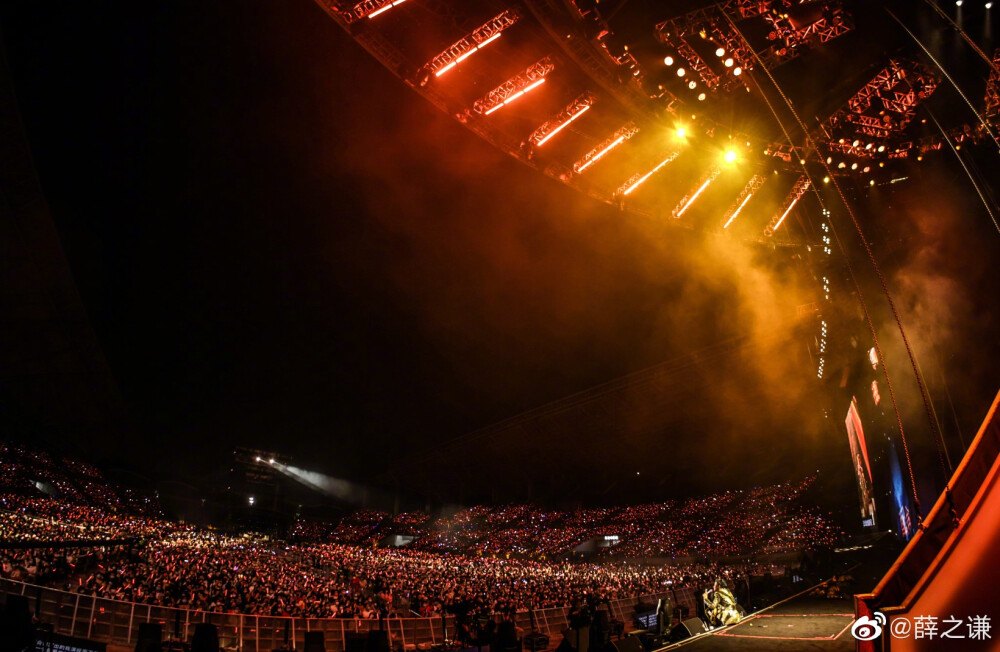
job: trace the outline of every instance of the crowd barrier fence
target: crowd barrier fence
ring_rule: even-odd
[[[51,624],[55,633],[123,646],[135,646],[140,623],[159,623],[165,640],[190,641],[197,623],[212,623],[218,628],[220,644],[225,648],[251,652],[262,652],[291,647],[303,650],[306,632],[322,631],[328,652],[345,652],[349,637],[385,627],[392,648],[412,648],[424,644],[436,645],[452,638],[455,628],[454,616],[387,618],[381,622],[375,619],[268,616],[209,612],[121,601],[84,595],[7,579],[0,579],[0,592],[28,597],[30,608],[40,621]],[[534,630],[549,634],[551,650],[558,644],[568,624],[568,607],[534,610],[534,627],[528,611],[516,613],[517,626],[527,632]],[[676,605],[683,605],[691,615],[695,612],[695,593],[693,588],[684,587],[641,597],[647,602],[668,596]],[[631,628],[633,608],[640,597],[609,601],[612,615],[626,624],[626,630]]]

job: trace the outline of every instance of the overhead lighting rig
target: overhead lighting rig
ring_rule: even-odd
[[[405,0],[365,0],[354,5],[350,9],[344,10],[338,8],[337,11],[346,23],[350,24],[367,18],[371,19],[405,2]]]
[[[893,136],[899,136],[914,118],[917,105],[929,97],[935,90],[940,80],[935,72],[922,64],[913,61],[891,60],[889,64],[880,71],[820,127],[831,141],[838,133],[846,134],[845,142],[850,140],[851,148],[838,148],[855,156],[872,157],[872,148],[864,147],[872,138],[883,141]],[[837,140],[833,146],[844,144]],[[860,140],[858,136],[868,136]]]
[[[634,123],[630,121],[621,127],[589,152],[581,159],[574,164],[573,168],[576,173],[581,173],[608,153],[615,148],[638,133],[639,129]]]
[[[708,170],[699,180],[696,187],[683,198],[673,210],[672,214],[674,218],[680,218],[701,194],[718,176],[721,172],[721,168],[717,166]]]
[[[990,74],[988,79],[985,97],[984,119],[988,122],[994,125],[998,125],[1000,116],[1000,47],[994,53],[991,64]]]
[[[679,155],[679,151],[674,151],[649,171],[645,173],[637,173],[631,177],[616,191],[615,195],[623,197],[630,194],[657,172],[672,161]]]
[[[786,197],[781,207],[770,220],[764,231],[765,237],[772,237],[776,231],[781,225],[799,200],[810,187],[810,182],[806,176],[802,174],[796,182],[790,192]]]
[[[593,105],[597,97],[589,91],[585,91],[571,102],[564,110],[540,126],[528,137],[527,142],[536,146],[542,146],[566,127],[588,111]]]
[[[546,76],[552,72],[555,67],[550,57],[545,57],[491,91],[484,97],[473,104],[473,111],[484,116],[489,115],[544,83]]]
[[[503,31],[515,24],[520,19],[520,12],[516,9],[511,9],[501,13],[474,30],[437,55],[424,65],[423,69],[436,77],[440,77],[479,50],[500,37]]]
[[[726,212],[723,219],[723,229],[727,229],[740,213],[753,196],[765,182],[767,178],[762,175],[754,175],[743,189],[735,201]]]
[[[803,46],[813,43],[825,43],[852,30],[854,23],[839,1],[823,3],[811,9],[822,12],[809,23],[796,23],[787,13],[789,3],[770,0],[729,0],[724,2],[695,10],[656,25],[656,34],[658,41],[676,50],[690,69],[696,72],[710,90],[721,89],[728,92],[743,85],[741,74],[754,68],[759,57],[765,68],[770,70],[799,55]],[[775,43],[756,54],[734,23],[760,16],[772,24],[768,39]],[[709,40],[720,47],[724,54],[720,56],[725,63],[724,75],[719,74],[701,57],[687,40],[694,36]],[[793,4],[815,4],[808,0],[801,0]]]

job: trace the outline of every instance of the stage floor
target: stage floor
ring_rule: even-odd
[[[758,614],[749,616],[738,625],[703,635],[667,648],[671,650],[677,649],[686,652],[749,652],[759,650],[782,652],[846,652],[855,650],[855,641],[849,630],[854,619],[852,601],[848,599],[825,599],[806,596],[799,596]]]

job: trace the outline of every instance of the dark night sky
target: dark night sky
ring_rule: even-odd
[[[361,50],[310,0],[151,3],[99,2],[47,7],[21,0],[0,10],[0,23],[39,174],[73,272],[139,437],[128,443],[93,441],[96,455],[144,469],[152,456],[161,475],[200,475],[219,467],[234,444],[279,449],[329,473],[362,477],[381,469],[385,459],[450,438],[590,386],[773,323],[776,310],[804,302],[798,284],[768,271],[741,276],[736,255],[716,271],[701,255],[716,253],[695,235],[660,228],[588,200],[505,157],[426,103]],[[760,424],[785,425],[802,394],[766,399]],[[985,273],[978,268],[960,270],[975,286]],[[996,334],[989,318],[976,332]],[[913,261],[899,254],[900,269]]]

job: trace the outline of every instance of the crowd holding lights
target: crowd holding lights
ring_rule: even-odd
[[[326,528],[314,521],[298,521],[286,542],[254,534],[230,536],[138,513],[122,501],[98,503],[97,496],[116,497],[122,492],[109,484],[91,467],[0,444],[0,539],[10,541],[75,541],[81,545],[72,548],[0,549],[0,578],[58,587],[72,593],[137,603],[218,612],[279,616],[360,618],[443,614],[466,602],[487,613],[567,606],[585,592],[600,598],[616,599],[694,586],[724,573],[756,574],[772,568],[755,562],[721,567],[706,561],[651,566],[629,562],[626,558],[651,555],[680,557],[780,553],[834,545],[841,535],[819,511],[801,502],[815,475],[800,481],[662,503],[561,511],[526,505],[477,506],[435,519],[420,511],[392,515],[374,510],[361,510]],[[599,554],[600,565],[575,559],[571,548],[589,539],[617,542]],[[375,547],[375,542],[392,533],[408,533],[417,539],[404,548]],[[65,488],[60,498],[43,494],[31,482],[37,476]],[[105,544],[109,539],[143,540],[133,547]],[[95,482],[105,489],[79,493]]]

